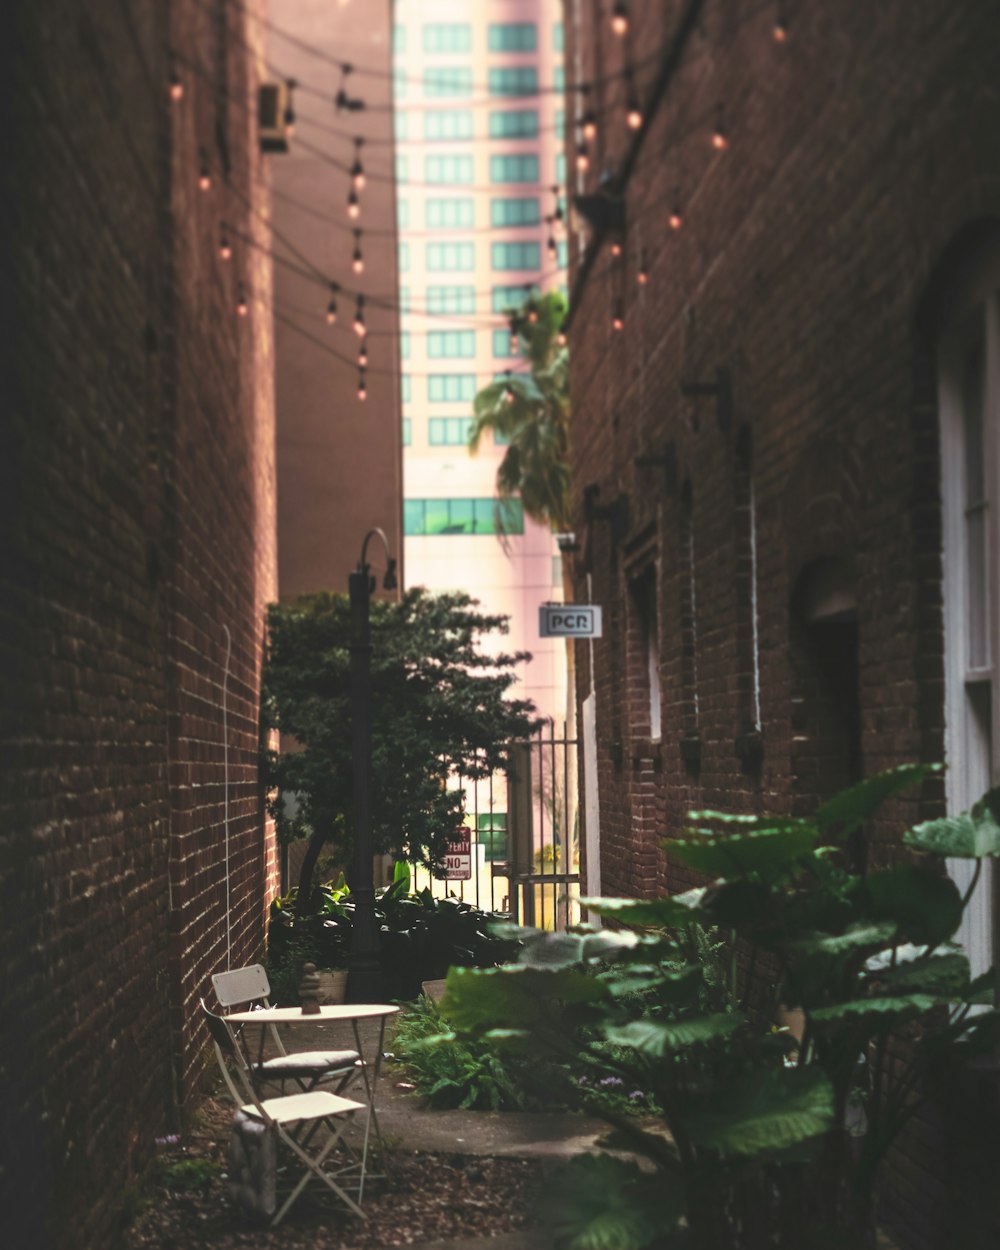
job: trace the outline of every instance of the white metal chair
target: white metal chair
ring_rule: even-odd
[[[238,1110],[244,1116],[257,1121],[294,1155],[303,1166],[302,1174],[270,1221],[272,1227],[277,1226],[311,1180],[321,1181],[355,1214],[364,1216],[363,1210],[338,1181],[348,1176],[360,1193],[364,1170],[353,1157],[346,1166],[332,1170],[324,1166],[356,1112],[366,1110],[364,1105],[324,1090],[317,1089],[263,1100],[257,1094],[231,1027],[225,1018],[210,1011],[202,1000],[201,1007],[208,1026],[225,1084]]]
[[[265,1060],[261,1054],[255,1059],[244,1053],[253,1080],[259,1084],[279,1084],[283,1093],[285,1081],[294,1081],[304,1092],[326,1083],[332,1083],[335,1093],[341,1093],[359,1074],[363,1065],[359,1052],[353,1049],[307,1051],[288,1053],[276,1027],[270,1024],[269,1032],[278,1054]],[[216,974],[211,977],[216,998],[223,1009],[259,1003],[264,1006],[269,1006],[270,987],[264,967],[257,964]]]

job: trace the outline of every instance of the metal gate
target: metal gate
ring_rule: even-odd
[[[508,744],[506,769],[478,781],[456,776],[452,783],[465,791],[466,823],[471,839],[471,868],[468,880],[438,880],[424,868],[413,868],[413,888],[419,890],[429,885],[435,895],[455,894],[483,909],[506,913],[519,924],[551,930],[563,930],[579,921],[579,865],[580,825],[577,795],[576,738],[569,738],[564,724],[562,736],[557,737],[554,722],[544,722],[528,740]]]

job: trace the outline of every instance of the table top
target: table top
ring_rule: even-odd
[[[318,1013],[303,1014],[301,1007],[273,1007],[232,1013],[225,1018],[233,1023],[248,1023],[269,1024],[322,1023],[388,1016],[399,1011],[399,1006],[386,1004],[328,1004],[320,1006]]]

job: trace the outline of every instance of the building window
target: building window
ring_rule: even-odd
[[[492,333],[493,357],[509,358],[519,356],[519,350],[514,341],[514,337],[508,329],[495,329]]]
[[[558,268],[563,269],[567,268],[568,258],[568,242],[564,239],[557,240],[556,250],[557,264]]]
[[[641,701],[639,705],[646,722],[639,726],[640,732],[645,732],[651,741],[661,739],[661,692],[659,650],[659,615],[657,605],[657,591],[658,581],[655,570],[651,568],[631,582],[631,603],[634,618],[632,636],[637,662],[634,667],[640,686]]]
[[[559,108],[555,110],[554,119],[554,128],[557,136],[563,136],[565,129],[565,108]]]
[[[395,158],[395,166],[396,180],[398,184],[406,184],[408,181],[408,160],[407,155],[397,154]]]
[[[489,112],[489,137],[494,138],[537,138],[539,131],[538,111],[534,110],[506,110]]]
[[[431,446],[446,446],[465,445],[468,441],[469,434],[473,423],[472,419],[465,417],[431,417],[428,422],[428,441]]]
[[[495,67],[488,70],[488,86],[489,94],[495,96],[520,96],[537,94],[537,72],[533,67],[516,66],[512,67]]]
[[[404,373],[401,377],[401,399],[403,403],[410,403],[412,395],[411,376]]]
[[[531,226],[540,224],[540,201],[533,197],[526,198],[495,198],[490,201],[491,225],[495,227]]]
[[[509,270],[538,270],[540,262],[540,245],[536,242],[499,242],[491,245],[491,257],[492,269],[496,271]]]
[[[399,288],[399,305],[401,313],[409,313],[411,301],[410,290],[409,285],[401,285]]]
[[[537,285],[521,285],[493,286],[491,296],[491,307],[493,312],[502,314],[519,311],[530,297],[538,295],[539,291]]]
[[[472,228],[474,224],[474,201],[470,198],[438,198],[427,200],[425,204],[425,223],[428,228]]]
[[[406,52],[406,27],[398,22],[393,25],[392,40],[392,50],[394,54],[401,54]]]
[[[493,535],[502,532],[511,535],[524,534],[523,510],[519,499],[495,500],[491,498],[469,499],[404,499],[404,535],[410,536],[455,535]]]
[[[554,70],[554,79],[553,84],[556,91],[560,93],[564,92],[565,88],[565,75],[563,66],[557,66]]]
[[[469,140],[473,135],[473,116],[470,110],[451,109],[453,110],[430,110],[424,113],[424,139],[431,141]]]
[[[409,331],[402,331],[400,334],[400,350],[401,358],[405,360],[410,358],[411,350],[411,336]]]
[[[411,418],[406,417],[402,418],[401,433],[403,447],[407,447],[411,446],[412,440],[412,423]]]
[[[553,24],[553,44],[554,50],[558,53],[564,53],[564,27],[562,21]]]
[[[486,862],[505,862],[508,858],[507,823],[507,812],[495,812],[477,813],[477,840],[484,848],[484,858]]]
[[[402,199],[397,199],[397,223],[400,228],[405,228],[409,226],[409,201]]]
[[[393,71],[392,82],[393,80],[393,95],[396,100],[400,100],[406,97],[407,93],[408,83],[405,71],[401,68],[396,67]]]
[[[409,114],[402,110],[395,110],[393,118],[394,135],[397,142],[404,142],[408,140],[408,124]]]
[[[471,155],[430,155],[425,158],[425,182],[432,184],[469,185],[473,183],[473,159]]]
[[[938,345],[939,412],[941,424],[945,710],[946,794],[950,813],[965,811],[993,784],[1000,768],[1000,745],[994,732],[1000,674],[1000,622],[998,616],[1000,529],[1000,502],[996,466],[1000,448],[1000,241],[995,233],[972,278],[954,293]],[[997,958],[996,863],[987,861],[958,933],[977,976]],[[949,860],[949,872],[964,893],[971,884],[974,860]]]
[[[449,330],[447,331],[430,331],[427,336],[427,353],[429,358],[474,358],[476,349],[474,330]]]
[[[564,151],[556,154],[555,163],[555,178],[557,183],[561,186],[565,185],[566,179],[566,160]]]
[[[428,385],[428,401],[433,402],[471,402],[476,392],[475,376],[470,374],[429,374],[427,379]]]
[[[452,286],[432,285],[427,287],[427,312],[438,315],[467,315],[475,313],[476,298],[474,286]]]
[[[475,264],[475,247],[471,242],[433,242],[426,245],[426,268],[430,271],[448,271],[453,272],[474,270]]]
[[[491,23],[488,28],[488,48],[490,52],[534,52],[537,48],[537,28],[535,23],[520,22],[518,23]]]
[[[472,48],[472,29],[469,23],[434,23],[424,25],[422,35],[424,52],[433,54],[470,53]]]
[[[409,243],[404,241],[398,244],[398,267],[400,272],[405,272],[409,270],[410,262],[410,258]]]
[[[423,79],[423,90],[425,97],[467,97],[472,95],[472,72],[470,67],[462,66],[438,66],[425,69]]]
[[[538,183],[539,163],[537,154],[510,154],[508,155],[495,155],[490,157],[490,178],[492,183],[523,182]]]

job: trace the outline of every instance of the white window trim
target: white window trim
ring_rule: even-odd
[[[941,476],[943,563],[946,795],[949,814],[965,810],[1000,779],[1000,506],[1000,245],[997,241],[954,300],[938,344],[939,412],[941,435]],[[967,659],[969,573],[966,543],[966,469],[960,369],[963,348],[967,345],[975,317],[984,318],[983,472],[987,517],[986,533],[987,625],[991,665],[971,671]],[[994,959],[997,923],[995,865],[988,860],[957,936],[967,951],[974,976],[989,968]],[[984,758],[980,739],[979,752],[968,690],[974,681],[989,682],[991,698],[990,758]],[[973,878],[974,860],[948,860],[948,872],[964,894]]]

